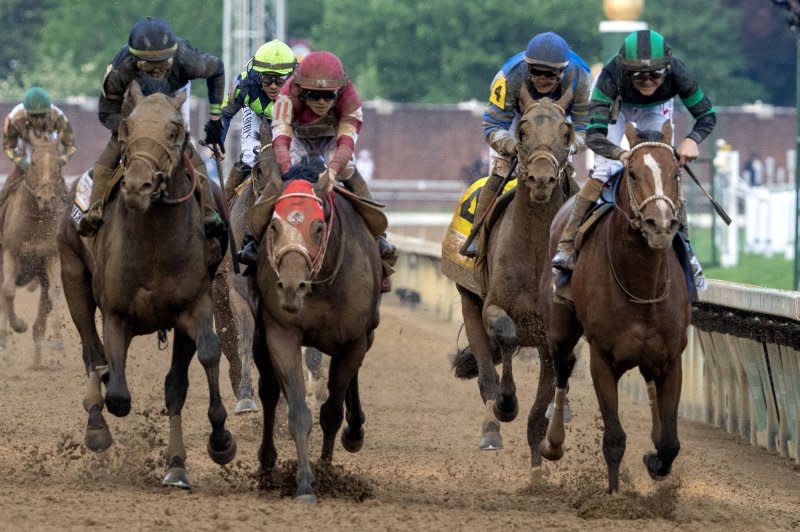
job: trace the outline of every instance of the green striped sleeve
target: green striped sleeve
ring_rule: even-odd
[[[704,94],[702,90],[698,87],[697,91],[686,98],[682,100],[683,104],[688,108],[690,108],[700,102],[704,98]]]
[[[613,103],[612,99],[601,91],[598,87],[595,87],[592,92],[591,99],[592,101],[609,104]]]

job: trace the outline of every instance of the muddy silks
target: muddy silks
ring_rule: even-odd
[[[449,226],[442,243],[442,272],[449,278],[459,284],[480,295],[480,291],[473,278],[474,260],[461,255],[459,251],[471,231],[475,218],[475,212],[479,195],[489,178],[483,177],[472,183],[459,199]],[[501,193],[505,193],[517,187],[517,179],[513,178],[504,187]]]
[[[331,219],[326,223],[322,200],[314,192],[311,182],[299,179],[289,182],[281,195],[275,203],[272,218],[280,224],[280,230],[277,235],[272,230],[268,234],[268,256],[273,269],[277,272],[281,256],[291,251],[300,253],[306,260],[313,275],[319,271],[326,248],[334,210],[331,208]]]

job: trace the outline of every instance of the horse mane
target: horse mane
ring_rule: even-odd
[[[655,130],[639,130],[637,127],[636,132],[637,137],[640,141],[649,142],[657,142],[662,141],[663,135],[661,131]]]
[[[172,90],[167,79],[157,79],[146,76],[141,76],[134,81],[139,84],[143,96],[147,96],[158,93],[161,93],[173,98],[177,92]],[[133,109],[134,105],[130,93],[131,85],[125,91],[123,97],[123,101],[121,113],[123,117],[129,117]]]
[[[319,174],[325,170],[324,163],[315,159],[308,159],[304,158],[301,162],[291,167],[289,171],[282,177],[283,182],[286,183],[293,180],[300,179],[310,182],[312,184],[316,184],[319,178]]]

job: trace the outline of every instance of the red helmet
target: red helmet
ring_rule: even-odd
[[[316,90],[328,90],[333,91],[345,86],[346,80],[344,69],[341,61],[335,54],[325,51],[315,51],[310,53],[300,62],[295,75],[295,83],[299,86],[305,89]]]

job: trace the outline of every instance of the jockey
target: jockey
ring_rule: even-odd
[[[262,45],[237,77],[229,93],[223,102],[221,117],[222,123],[221,139],[225,141],[231,120],[241,109],[245,108],[242,120],[240,160],[234,164],[234,170],[226,183],[226,199],[230,196],[237,186],[249,175],[256,158],[256,152],[261,146],[261,133],[263,128],[271,141],[271,127],[274,103],[281,88],[297,66],[297,60],[291,48],[280,40],[275,39]]]
[[[75,141],[71,125],[65,114],[57,106],[53,105],[47,92],[42,87],[33,87],[25,93],[22,103],[15,106],[5,119],[3,130],[4,134],[3,145],[5,153],[15,165],[0,192],[0,206],[4,205],[9,194],[23,178],[24,172],[30,164],[30,136],[49,136],[54,139],[59,138],[63,149],[58,161],[62,167],[66,165],[76,150]]]
[[[126,89],[136,80],[148,87],[157,87],[161,92],[172,93],[181,89],[195,79],[201,78],[206,79],[211,117],[205,128],[207,145],[224,154],[221,135],[222,125],[220,118],[221,105],[224,93],[224,66],[219,58],[194,48],[187,40],[176,37],[168,23],[158,18],[146,17],[135,24],[131,30],[127,46],[123,46],[108,65],[99,102],[99,119],[111,132],[111,137],[93,169],[93,183],[89,209],[79,221],[79,233],[84,236],[95,234],[102,223],[103,206],[112,185],[112,176],[119,163],[121,150],[117,135],[117,128],[124,117],[123,102]],[[224,224],[217,213],[210,193],[204,162],[189,141],[187,148],[196,173],[204,207],[204,226],[207,237],[217,236],[225,230]]]
[[[488,102],[483,115],[483,130],[486,141],[493,150],[490,166],[490,176],[479,195],[473,220],[480,220],[494,202],[499,193],[499,187],[511,170],[516,154],[516,143],[513,132],[523,112],[520,105],[520,92],[525,89],[535,101],[545,96],[558,100],[570,87],[573,91],[572,100],[565,112],[575,125],[575,140],[570,149],[571,153],[577,153],[585,149],[585,132],[590,89],[589,67],[569,46],[563,38],[551,31],[533,36],[525,50],[508,59],[493,79]],[[461,250],[462,254],[472,257],[476,252],[477,245],[472,234],[469,247]],[[472,229],[477,230],[477,224]]]
[[[353,154],[363,116],[360,98],[352,82],[346,79],[343,65],[337,56],[328,51],[316,51],[308,54],[300,63],[296,72],[281,89],[275,108],[272,128],[273,136],[273,148],[276,160],[283,174],[305,157],[312,158],[323,157],[330,177],[339,181],[350,191],[361,197],[372,198],[367,185],[355,165]],[[257,257],[255,239],[252,235],[246,235],[239,256],[243,264],[255,264]],[[383,234],[377,240],[382,258],[389,259],[395,257],[396,249]],[[253,227],[265,227],[268,220],[251,220]],[[260,197],[257,204],[266,198]]]
[[[695,119],[694,127],[677,148],[680,166],[699,157],[698,144],[710,134],[716,125],[716,114],[711,102],[682,62],[673,56],[663,36],[653,30],[641,30],[627,35],[618,54],[601,70],[592,93],[587,130],[587,144],[596,154],[594,167],[589,178],[577,194],[571,215],[562,233],[552,267],[569,271],[575,266],[574,237],[580,223],[589,209],[599,198],[603,187],[610,177],[622,169],[630,153],[619,146],[626,122],[635,122],[638,128],[644,130],[660,130],[665,120],[673,120],[673,99],[677,94]],[[700,266],[686,239],[687,224],[685,211],[682,207],[678,215],[682,236],[687,244],[697,288],[703,290],[706,285]]]

